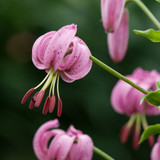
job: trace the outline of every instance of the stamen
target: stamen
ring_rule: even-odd
[[[122,143],[126,143],[128,139],[131,129],[132,128],[130,128],[126,125],[124,125],[121,130],[120,135],[120,139]]]
[[[38,85],[33,89],[36,89],[40,87],[45,81],[47,79],[51,72],[53,72],[51,68],[50,70],[46,76],[39,85]]]
[[[31,94],[35,89],[33,88],[31,88],[24,96],[21,102],[23,105],[25,102]]]
[[[122,143],[126,143],[126,142],[128,139],[131,129],[132,126],[135,120],[136,116],[134,115],[132,116],[131,117],[127,123],[127,124],[122,127],[120,134],[120,139]]]
[[[42,90],[38,93],[37,98],[35,103],[35,107],[39,107],[39,105],[40,105],[44,95],[45,91],[46,90]]]
[[[36,98],[39,92],[37,92],[32,98],[29,105],[29,109],[33,109],[36,101]]]
[[[45,115],[46,115],[49,109],[51,98],[48,96],[45,102],[42,113]]]
[[[139,147],[140,133],[141,125],[140,127],[141,122],[140,124],[141,120],[141,118],[139,114],[137,114],[135,128],[133,138],[133,147],[136,151]]]
[[[148,125],[145,114],[144,114],[140,117],[142,117],[142,124],[144,131],[148,126]],[[154,136],[150,136],[148,139],[148,142],[151,147],[154,145]]]
[[[155,141],[154,136],[150,136],[148,139],[149,146],[152,147],[154,145]]]
[[[49,110],[49,112],[52,113],[54,109],[56,100],[55,101],[55,96],[53,94],[50,101]]]
[[[58,99],[60,99],[59,88],[59,76],[58,74],[57,81],[57,91]]]
[[[61,99],[58,99],[58,109],[57,116],[60,117],[62,113],[62,103]]]

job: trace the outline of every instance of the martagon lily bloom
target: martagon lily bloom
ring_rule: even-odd
[[[159,135],[158,140],[153,147],[151,153],[151,160],[160,160],[160,137]]]
[[[77,30],[77,26],[73,24],[62,27],[62,28],[57,31],[52,31],[45,34],[38,38],[35,42],[32,49],[32,60],[34,64],[37,68],[41,70],[46,70],[47,74],[43,81],[38,85],[27,92],[23,98],[21,102],[23,104],[34,90],[38,88],[43,84],[44,84],[40,91],[35,94],[32,98],[29,107],[31,110],[34,106],[39,107],[45,93],[46,89],[50,86],[49,94],[46,99],[42,113],[45,114],[48,112],[52,113],[55,105],[55,96],[54,92],[55,88],[55,84],[57,84],[58,106],[57,116],[61,116],[62,110],[62,102],[59,93],[59,76],[65,81],[69,83],[82,78],[90,71],[92,65],[92,61],[88,58],[91,54],[90,50],[84,42],[79,38],[75,36]]]
[[[64,131],[60,129],[54,129],[59,126],[59,123],[57,119],[54,120],[51,120],[42,125],[37,131],[34,137],[33,142],[33,148],[36,155],[39,160],[90,160],[92,159],[93,151],[93,143],[91,138],[87,135],[82,133],[82,131],[78,130],[77,130],[71,125],[67,131],[67,132]]]
[[[111,102],[113,107],[115,111],[121,114],[124,114],[130,117],[130,120],[122,127],[120,137],[122,144],[126,142],[130,133],[131,129],[135,122],[133,138],[133,147],[134,149],[138,149],[139,145],[138,143],[140,138],[141,125],[141,123],[144,129],[148,126],[145,115],[156,115],[160,114],[160,113],[157,107],[150,104],[146,101],[144,101],[141,106],[140,103],[141,97],[145,95],[128,84],[121,80],[120,79],[113,89],[111,96]],[[132,75],[127,75],[126,77],[146,90],[156,90],[156,83],[160,78],[160,74],[156,71],[155,70],[149,71],[145,71],[140,68],[137,68],[133,73]],[[151,147],[154,143],[154,137],[152,136],[148,139],[150,145]]]

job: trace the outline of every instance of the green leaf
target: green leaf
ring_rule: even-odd
[[[160,133],[160,124],[154,124],[156,125],[152,125],[146,128],[142,134],[140,140],[139,144],[140,143],[141,143],[149,137],[153,135],[158,134]]]
[[[160,81],[157,81],[156,86],[159,91],[160,89]]]
[[[150,29],[149,29],[145,31],[138,30],[134,30],[135,33],[139,35],[143,36],[147,38],[153,42],[160,42],[160,30],[154,31],[156,30]]]
[[[158,106],[160,106],[160,90],[155,91],[149,92],[148,95],[147,93],[145,97],[142,97],[140,104],[145,100],[148,100],[146,101],[153,105]]]
[[[160,3],[160,0],[156,0],[156,1]]]
[[[140,101],[140,106],[146,98],[147,97],[143,96]]]

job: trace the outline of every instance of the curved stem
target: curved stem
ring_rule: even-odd
[[[106,70],[113,75],[129,84],[141,92],[145,94],[149,93],[147,92],[149,91],[147,91],[136,84],[130,80],[125,77],[124,76],[113,69],[96,58],[94,56],[90,55],[90,59],[102,68]]]
[[[115,160],[113,158],[98,148],[94,146],[94,148],[93,149],[95,153],[107,160]]]
[[[145,5],[141,0],[126,0],[126,5],[128,2],[132,2],[131,1],[136,3],[144,12],[155,25],[159,30],[160,28],[160,23],[159,22],[152,13]]]

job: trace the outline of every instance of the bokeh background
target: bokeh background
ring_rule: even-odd
[[[21,105],[21,100],[26,91],[35,86],[43,79],[46,73],[37,69],[33,64],[31,58],[31,51],[34,41],[41,35],[49,31],[58,29],[65,25],[74,23],[78,25],[78,30],[77,35],[84,40],[89,47],[93,55],[98,58],[124,75],[131,74],[134,69],[139,66],[146,70],[157,69],[160,73],[160,48],[159,44],[155,44],[144,38],[134,34],[132,29],[140,29],[144,30],[152,27],[156,28],[144,13],[133,2],[128,5],[130,16],[129,21],[130,29],[130,33],[128,50],[124,61],[118,64],[112,62],[109,56],[106,41],[106,35],[102,27],[100,11],[100,0],[0,0],[0,95],[0,156],[0,160],[36,160],[32,146],[32,142],[33,136],[39,126],[48,120],[57,118],[55,109],[53,114],[42,115],[42,104],[38,109],[28,110],[29,100],[23,105]],[[108,73],[93,63],[92,71],[86,77],[71,84],[60,81],[60,94],[63,101],[63,111],[62,115],[59,119],[61,129],[67,129],[70,124],[73,124],[77,129],[81,129],[85,133],[89,134],[93,139],[95,145],[109,154],[117,160],[135,160],[149,159],[151,149],[145,141],[137,152],[132,149],[132,138],[130,137],[128,142],[123,145],[119,139],[119,132],[123,124],[128,121],[128,117],[116,113],[113,109],[110,102],[110,95],[113,87],[117,81],[117,78]],[[160,20],[160,5],[156,1],[144,0],[143,2],[151,9],[156,17]],[[159,116],[155,117],[147,117],[149,124],[159,123]],[[100,160],[103,159],[94,154],[93,160]]]

